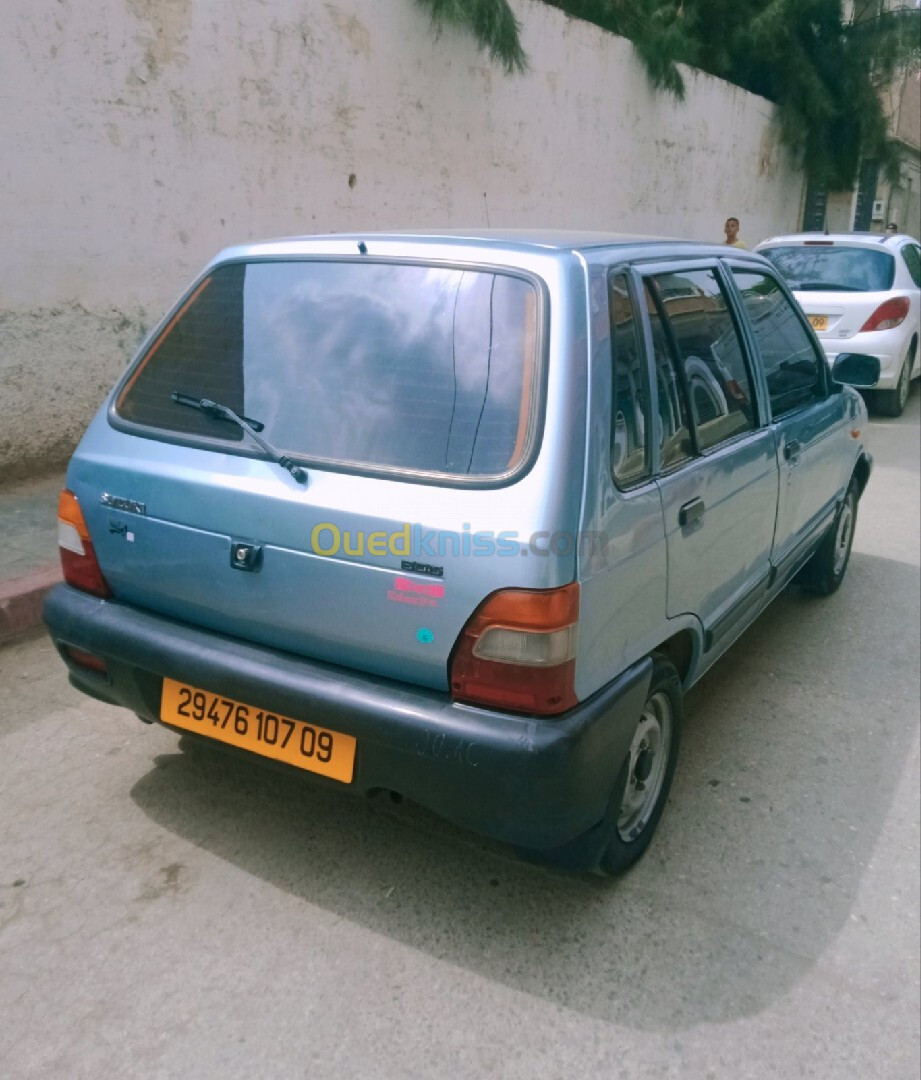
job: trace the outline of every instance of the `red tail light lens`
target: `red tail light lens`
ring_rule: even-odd
[[[901,324],[909,313],[910,305],[909,300],[905,297],[897,297],[888,300],[878,307],[860,328],[860,332],[891,329]]]
[[[456,644],[449,663],[451,689],[453,700],[538,715],[556,715],[578,704],[574,684],[579,596],[579,585],[573,584],[550,590],[507,589],[493,594],[484,601],[469,619]]]
[[[58,511],[58,540],[64,581],[73,587],[103,598],[113,595],[103,576],[76,496],[68,490],[63,490],[59,498]]]
[[[107,671],[104,659],[96,655],[67,644],[64,648],[67,655],[76,665],[103,674],[107,674]]]

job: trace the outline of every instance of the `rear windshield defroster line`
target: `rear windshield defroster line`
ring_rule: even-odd
[[[290,458],[363,468],[481,480],[505,477],[521,467],[533,444],[537,418],[538,298],[536,284],[522,276],[494,269],[368,261],[274,260],[230,263],[218,267],[196,288],[142,357],[116,398],[116,417],[181,441],[241,442],[245,431],[206,411],[184,408],[170,396],[178,386],[189,397],[219,402],[236,415],[260,417],[268,443]]]

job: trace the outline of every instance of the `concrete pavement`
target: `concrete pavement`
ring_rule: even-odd
[[[282,1078],[678,1080],[916,1080],[921,1066],[919,1022],[919,733],[921,565],[921,396],[916,389],[904,418],[871,424],[876,470],[860,508],[852,563],[840,592],[823,601],[788,590],[689,695],[681,760],[661,828],[642,863],[614,884],[542,871],[411,806],[358,801],[281,777],[213,752],[187,750],[177,735],[75,693],[47,639],[36,632],[0,649],[0,1054],[3,1078]]]

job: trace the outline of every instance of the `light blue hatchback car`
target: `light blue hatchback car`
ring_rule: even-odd
[[[398,792],[454,821],[556,865],[616,874],[642,855],[661,816],[677,759],[683,694],[794,577],[819,594],[838,588],[848,564],[858,502],[871,472],[865,407],[851,385],[873,385],[879,361],[841,354],[830,372],[808,322],[775,269],[760,256],[720,246],[591,234],[486,233],[479,235],[335,235],[255,243],[221,252],[154,331],[85,434],[71,462],[58,514],[64,583],[48,596],[44,617],[76,688],[154,721],[353,793]]]

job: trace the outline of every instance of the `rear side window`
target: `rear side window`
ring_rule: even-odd
[[[715,272],[710,269],[691,269],[654,276],[650,282],[660,316],[665,320],[666,337],[670,339],[677,359],[677,381],[686,396],[699,450],[705,451],[756,427],[756,411],[749,376],[740,341],[724,294]],[[672,398],[678,389],[669,387]]]
[[[647,425],[650,414],[647,370],[639,317],[632,300],[626,274],[613,274],[609,281],[609,309],[611,324],[612,368],[612,424],[611,465],[615,481],[620,488],[632,487],[650,477],[647,437]]]
[[[817,352],[809,335],[793,307],[771,276],[753,271],[732,270],[751,320],[763,362],[771,403],[772,415],[776,417],[814,401],[824,393],[822,370],[825,361]]]
[[[914,245],[909,244],[902,248],[902,255],[907,267],[912,280],[915,285],[921,287],[921,249]]]
[[[658,417],[656,426],[659,434],[660,464],[663,471],[671,470],[694,456],[694,445],[692,440],[687,400],[674,353],[667,336],[661,300],[652,281],[646,281],[645,285],[654,356],[658,403]]]
[[[889,252],[870,248],[828,244],[818,241],[813,244],[768,248],[760,251],[776,266],[791,288],[796,291],[838,291],[861,292],[886,291],[892,288],[895,270],[894,258]]]
[[[124,420],[179,436],[237,442],[246,438],[238,427],[172,402],[171,392],[212,399],[264,425],[263,435],[278,448],[296,457],[359,467],[376,467],[463,477],[497,477],[512,472],[527,456],[536,428],[538,340],[538,294],[533,282],[510,274],[472,269],[359,261],[267,261],[219,266],[194,292],[145,355],[118,395],[115,413]]]

